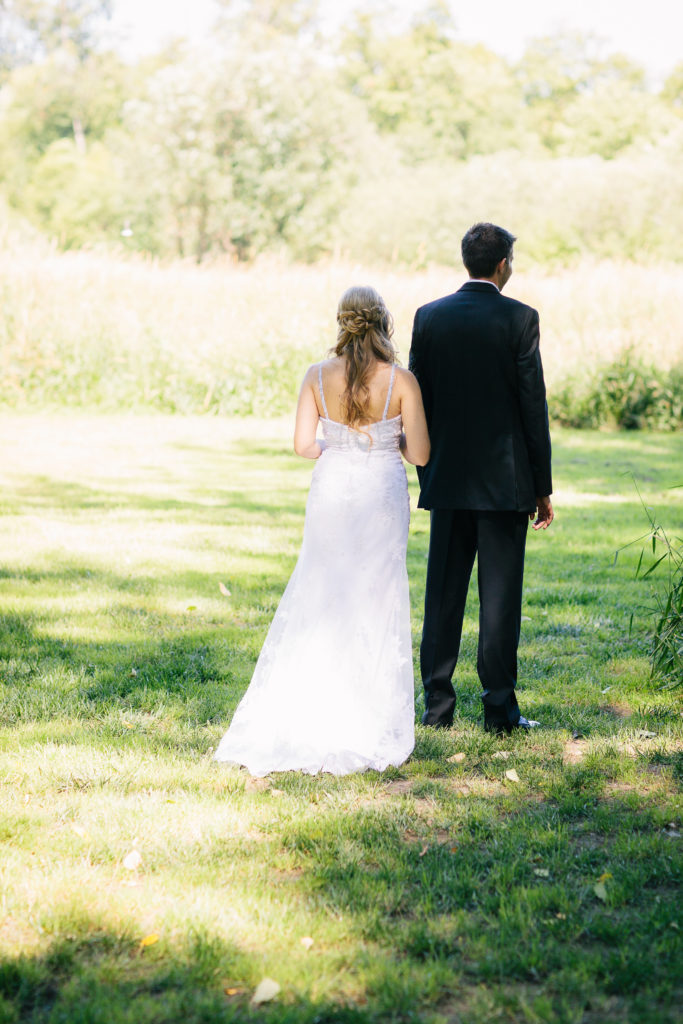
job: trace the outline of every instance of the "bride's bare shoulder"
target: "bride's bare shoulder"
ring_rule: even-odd
[[[410,370],[397,366],[396,371],[396,384],[407,390],[411,390],[419,386],[416,378]]]

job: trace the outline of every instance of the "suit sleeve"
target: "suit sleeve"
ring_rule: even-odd
[[[551,446],[545,384],[539,346],[540,338],[539,317],[536,310],[531,309],[522,334],[517,360],[517,378],[522,424],[533,477],[536,497],[547,496],[552,493]]]
[[[422,330],[421,312],[418,308],[414,318],[411,344],[408,367],[415,376],[420,386],[428,428],[431,422],[432,402],[432,390],[428,377]]]

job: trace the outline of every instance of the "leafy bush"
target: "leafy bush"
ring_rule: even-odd
[[[651,608],[655,620],[651,641],[651,670],[653,676],[672,686],[683,686],[683,540],[676,538],[672,541],[662,526],[658,524],[653,511],[642,503],[649,521],[650,531],[639,541],[644,541],[636,571],[636,578],[645,579],[653,578],[658,571],[663,580],[663,588],[653,587],[652,596],[654,604]],[[645,555],[650,545],[653,562],[643,570]]]
[[[627,350],[615,360],[588,373],[566,377],[550,394],[550,412],[554,421],[561,425],[576,428],[597,428],[603,426],[613,426],[626,430],[647,428],[665,430],[675,430],[683,427],[683,364],[666,370],[644,364],[636,358],[632,350]]]

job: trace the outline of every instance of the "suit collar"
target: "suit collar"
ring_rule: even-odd
[[[463,284],[459,290],[473,291],[491,293],[498,295],[502,294],[501,293],[495,284],[484,281],[469,280]]]

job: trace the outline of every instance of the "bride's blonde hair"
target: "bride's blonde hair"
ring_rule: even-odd
[[[335,356],[346,358],[346,387],[342,400],[344,420],[352,428],[368,419],[370,396],[368,377],[375,361],[393,364],[396,360],[396,352],[392,342],[394,326],[392,317],[378,292],[369,286],[351,286],[342,296],[338,304],[337,319],[338,326],[337,343],[334,349]]]

